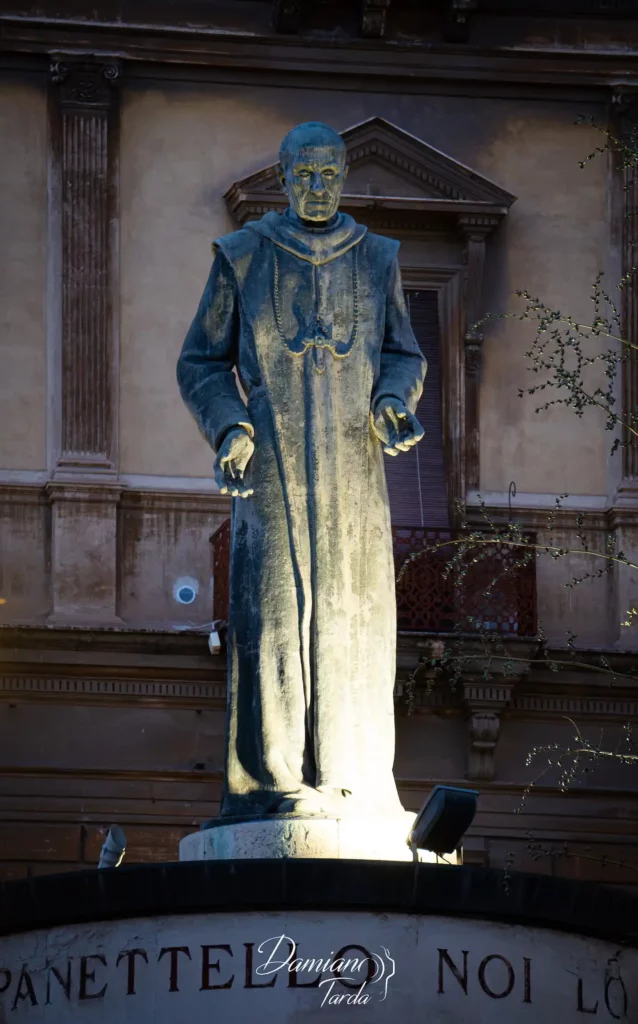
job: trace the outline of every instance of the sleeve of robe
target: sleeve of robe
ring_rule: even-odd
[[[427,368],[427,363],[420,350],[411,326],[403,290],[398,260],[395,259],[391,270],[386,303],[385,334],[381,354],[378,380],[374,386],[371,405],[374,416],[382,399],[392,397],[402,402],[410,412],[414,414],[423,389],[423,383]]]
[[[217,251],[199,307],[183,345],[177,368],[177,379],[182,397],[202,433],[213,449],[218,450],[226,434],[234,427],[241,426],[253,437],[254,431],[245,404],[240,395],[233,370],[237,362],[239,327],[239,309],[235,277],[229,263],[222,253]]]

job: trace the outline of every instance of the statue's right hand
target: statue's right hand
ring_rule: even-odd
[[[215,479],[222,494],[229,494],[234,497],[249,497],[254,493],[253,489],[248,487],[243,480],[245,471],[254,451],[254,442],[247,432],[243,428],[239,427],[230,430],[225,437],[218,451],[215,466]]]

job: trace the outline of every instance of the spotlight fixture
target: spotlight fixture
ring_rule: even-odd
[[[124,858],[126,846],[126,838],[124,832],[118,825],[115,824],[110,826],[104,843],[102,847],[98,864],[99,869],[119,866]]]
[[[420,810],[408,838],[408,844],[413,850],[422,849],[431,851],[440,856],[447,853],[453,853],[459,846],[463,836],[471,824],[476,812],[478,791],[455,787],[436,785]]]

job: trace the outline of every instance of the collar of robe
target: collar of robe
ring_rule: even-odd
[[[245,227],[262,235],[281,248],[315,265],[325,264],[339,257],[361,241],[366,233],[367,227],[356,223],[350,215],[345,213],[338,213],[335,223],[329,227],[319,228],[308,228],[295,218],[289,207],[283,215],[273,211],[266,214],[259,220],[247,223]]]

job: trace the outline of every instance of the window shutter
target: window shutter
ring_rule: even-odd
[[[407,453],[400,453],[397,457],[385,456],[386,475],[393,526],[447,528],[450,524],[443,442],[441,375],[438,318],[437,293],[433,291],[406,290],[406,298],[412,326],[418,343],[429,364],[423,391],[416,414],[425,432],[423,439]]]

